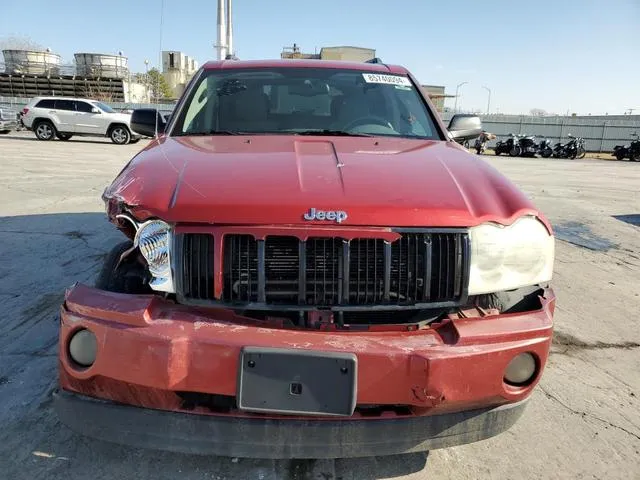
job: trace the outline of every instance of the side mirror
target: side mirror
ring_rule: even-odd
[[[452,117],[449,124],[448,129],[453,139],[460,144],[479,136],[482,131],[482,124],[479,116],[468,114],[457,114]]]
[[[164,118],[156,109],[150,108],[144,108],[142,109],[135,109],[132,114],[130,124],[131,129],[136,133],[143,136],[151,137],[155,137],[156,135],[164,132],[166,125]]]
[[[96,114],[100,114],[102,112],[96,107],[92,107],[91,112],[92,113]]]

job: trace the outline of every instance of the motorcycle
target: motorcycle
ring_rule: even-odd
[[[630,136],[637,138],[628,145],[618,145],[614,147],[614,151],[612,155],[616,157],[618,160],[622,160],[628,157],[631,160],[636,161],[640,161],[640,139],[638,134],[635,133]]]
[[[487,142],[491,140],[495,139],[496,135],[483,131],[480,135],[475,141],[474,147],[478,155],[484,154]]]
[[[17,126],[16,131],[28,130],[27,129],[27,128],[24,124],[23,119],[23,115],[24,115],[23,111],[21,111],[16,114],[16,118]]]
[[[511,133],[509,138],[504,141],[498,141],[494,149],[495,155],[499,155],[503,153],[507,153],[513,157],[521,155],[521,148],[518,141],[518,136],[512,133]]]
[[[569,133],[568,136],[571,139],[566,144],[558,143],[555,146],[553,150],[553,157],[556,158],[580,159],[585,157],[586,153],[584,146],[584,139],[581,137],[575,137]]]
[[[520,147],[520,156],[534,157],[538,150],[538,146],[535,141],[535,136],[530,136],[524,135],[519,138],[518,143]]]
[[[575,149],[576,147],[575,153],[575,157],[573,158],[581,159],[585,157],[586,155],[585,143],[583,138],[578,136],[575,140]]]
[[[553,151],[550,140],[548,139],[542,139],[538,145],[538,153],[540,154],[542,158],[548,158],[552,155]]]

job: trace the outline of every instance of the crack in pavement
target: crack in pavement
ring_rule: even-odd
[[[590,365],[599,370],[612,379],[626,386],[632,391],[634,387],[621,378],[618,377],[598,363],[591,360],[586,356],[582,355],[577,356],[572,354],[576,352],[576,349],[567,348],[563,350],[556,350],[552,349],[551,352],[554,355],[559,355],[566,356],[572,358],[577,359]],[[631,393],[632,397],[636,394]]]
[[[70,236],[70,234],[74,234],[78,232],[65,232],[61,233],[57,232],[32,231],[14,230],[0,230],[0,233],[13,233],[17,234],[36,235],[41,235],[64,236]]]
[[[93,234],[78,231],[76,230],[62,233],[54,232],[31,231],[15,230],[0,230],[0,234],[3,233],[7,233],[29,235],[43,235],[60,236],[69,238],[79,240],[85,244],[88,249],[93,250],[97,252],[104,253],[101,249],[91,246],[86,239]]]
[[[625,428],[615,424],[609,421],[590,413],[574,409],[562,401],[557,397],[549,392],[540,384],[540,388],[547,398],[554,401],[563,407],[567,410],[574,414],[579,415],[583,418],[588,416],[589,417],[599,421],[612,427],[620,430],[640,440],[640,435],[634,433],[630,431]]]
[[[614,343],[604,342],[588,343],[579,339],[567,333],[557,331],[554,331],[552,343],[555,345],[565,346],[571,348],[586,350],[611,349],[623,349],[628,350],[640,347],[640,343],[627,341],[627,342]],[[560,353],[566,353],[566,349],[565,352],[557,352]]]
[[[2,354],[2,356],[18,356],[39,357],[57,357],[58,355],[59,354],[55,353],[33,352],[7,352]]]

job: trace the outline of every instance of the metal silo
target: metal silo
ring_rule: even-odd
[[[127,66],[128,58],[120,54],[116,55],[91,53],[74,53],[76,64],[76,72],[78,76],[85,77],[124,79],[130,74]]]
[[[5,72],[12,75],[58,75],[60,70],[61,57],[58,55],[49,51],[11,50],[3,50],[5,66]]]

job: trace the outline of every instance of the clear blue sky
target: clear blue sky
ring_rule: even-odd
[[[282,48],[295,42],[308,52],[323,46],[352,45],[373,48],[385,62],[405,65],[424,83],[447,86],[447,93],[454,93],[457,83],[468,81],[461,89],[460,105],[467,109],[486,109],[487,95],[484,84],[492,90],[491,110],[507,113],[524,113],[535,107],[558,113],[621,113],[630,108],[640,109],[640,0],[540,0],[533,2],[514,0],[460,0],[456,2],[419,0],[390,1],[374,0],[234,0],[234,40],[237,54],[241,59],[278,58]],[[39,0],[19,1],[3,0],[0,9],[0,39],[11,35],[28,37],[62,55],[65,62],[72,61],[74,52],[89,51],[112,53],[123,50],[133,71],[144,71],[144,58],[158,65],[160,0]],[[182,51],[202,62],[215,57],[213,46],[216,35],[216,0],[165,0],[162,49]]]

